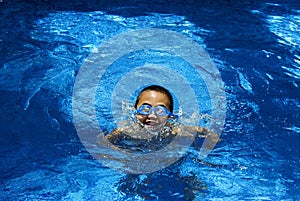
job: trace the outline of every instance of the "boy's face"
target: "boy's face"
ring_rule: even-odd
[[[147,90],[149,91],[144,91],[140,96],[139,103],[138,101],[137,108],[144,104],[149,105],[153,108],[157,106],[163,106],[170,110],[169,105],[170,107],[170,102],[167,96],[163,93],[155,91]],[[147,115],[137,114],[137,118],[143,125],[149,129],[154,131],[158,131],[160,130],[162,126],[164,126],[168,119],[168,115],[164,116],[158,116],[152,111],[151,113]]]

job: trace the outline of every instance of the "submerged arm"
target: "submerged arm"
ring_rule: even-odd
[[[143,139],[143,134],[145,134],[141,131],[143,131],[140,126],[140,125],[136,123],[132,125],[127,127],[119,128],[114,129],[112,132],[105,137],[108,140],[112,143],[116,143],[118,140],[123,139],[130,139],[128,138],[137,139]]]
[[[181,128],[179,128],[177,132],[180,132],[183,136],[190,137],[195,137],[206,138],[206,139],[202,147],[203,148],[210,149],[210,150],[214,148],[215,144],[219,142],[220,140],[219,136],[214,132],[206,128],[199,126],[181,126]]]
[[[114,142],[116,141],[121,134],[121,130],[117,128],[118,129],[114,129],[112,132],[105,136],[106,139],[113,143]]]
[[[197,127],[197,134],[199,137],[203,137],[207,139],[204,143],[202,147],[203,148],[210,150],[212,150],[214,147],[220,140],[219,135],[214,132],[206,128],[201,127]]]

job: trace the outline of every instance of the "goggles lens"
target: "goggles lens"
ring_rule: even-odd
[[[154,108],[149,105],[142,105],[137,109],[137,113],[144,115],[148,115],[152,113],[153,110],[154,112],[157,116],[167,116],[165,115],[175,116],[170,112],[169,112],[167,108],[163,106],[158,106],[154,107]]]

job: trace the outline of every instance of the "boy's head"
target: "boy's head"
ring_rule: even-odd
[[[174,103],[173,98],[171,94],[168,90],[161,86],[157,85],[153,85],[149,86],[143,89],[139,94],[136,100],[135,105],[136,110],[139,107],[137,107],[141,98],[142,94],[147,91],[152,91],[160,93],[165,95],[168,101],[167,109],[172,113],[173,111]]]
[[[169,118],[169,114],[173,112],[173,99],[171,93],[166,89],[160,86],[156,85],[152,85],[147,87],[142,90],[138,96],[135,104],[135,108],[138,109],[137,116],[137,120],[141,123],[147,128],[154,131],[159,131],[166,123]]]

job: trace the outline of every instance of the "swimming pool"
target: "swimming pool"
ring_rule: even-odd
[[[250,1],[237,2],[225,1],[114,1],[110,2],[96,1],[50,1],[4,1],[0,2],[1,11],[0,32],[1,63],[0,76],[1,98],[1,190],[0,199],[5,200],[252,200],[299,200],[300,167],[299,163],[299,118],[299,85],[300,67],[299,2],[290,0],[283,3],[274,0],[254,2]],[[221,141],[204,161],[220,165],[213,168],[194,159],[199,151],[191,149],[188,156],[165,168],[148,174],[128,175],[105,166],[93,158],[81,142],[73,123],[72,102],[72,94],[75,81],[80,69],[92,51],[106,41],[123,33],[146,28],[158,28],[176,32],[195,41],[209,54],[221,76],[226,94],[226,118],[221,137]],[[128,56],[142,61],[148,55],[147,60],[158,52]],[[121,79],[123,75],[116,72],[111,75],[108,70],[108,76]],[[128,64],[128,57],[120,60],[121,64]],[[197,79],[197,76],[186,75],[188,79]],[[101,119],[109,121],[110,117]],[[140,63],[135,66],[145,65]],[[114,86],[107,83],[108,87]]]

